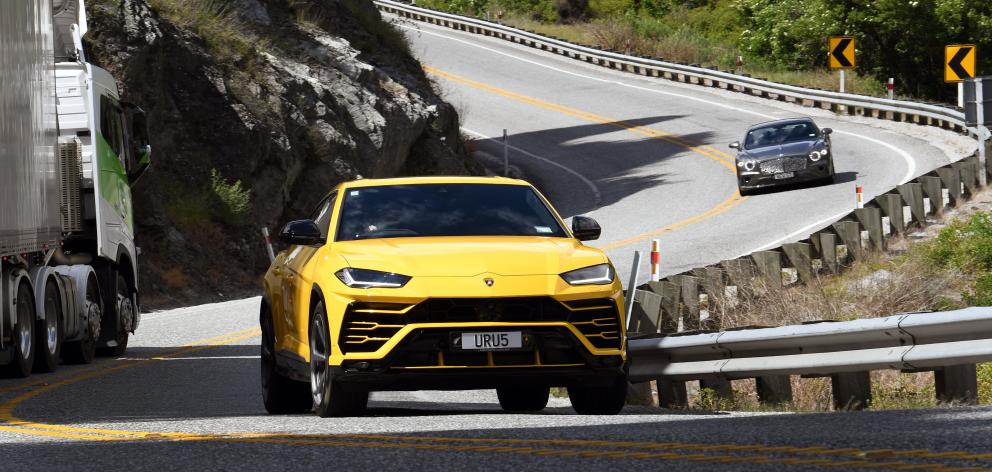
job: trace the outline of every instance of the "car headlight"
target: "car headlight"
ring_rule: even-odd
[[[612,266],[608,263],[604,263],[575,270],[560,274],[561,278],[571,285],[606,285],[612,283],[614,279],[615,272]]]
[[[342,269],[335,273],[338,279],[347,286],[353,288],[399,288],[404,286],[412,278],[409,276],[398,274],[365,269],[349,268]]]
[[[738,166],[743,168],[744,170],[748,171],[752,171],[756,168],[757,162],[758,161],[747,159],[749,160],[745,160],[738,162]]]
[[[814,162],[818,161],[822,158],[828,156],[828,150],[825,148],[820,150],[811,152],[809,155],[809,159]]]

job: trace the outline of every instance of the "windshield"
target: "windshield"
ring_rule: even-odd
[[[777,145],[794,142],[813,140],[818,137],[819,131],[814,124],[807,122],[795,122],[791,123],[772,125],[754,129],[748,132],[745,142],[745,149],[749,149]]]
[[[484,184],[415,184],[356,188],[346,190],[337,236],[338,241],[400,237],[445,236],[533,236],[568,237],[566,233],[547,206],[531,187],[518,185]]]

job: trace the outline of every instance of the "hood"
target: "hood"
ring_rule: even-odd
[[[749,158],[761,160],[786,156],[803,155],[807,155],[820,146],[821,140],[813,140],[785,143],[785,144],[761,147],[744,150],[739,157],[744,158]]]
[[[608,262],[607,258],[600,250],[582,245],[577,240],[566,238],[525,237],[418,237],[414,238],[392,238],[336,242],[332,244],[333,250],[342,256],[351,267],[398,273],[411,276],[468,277],[488,273],[505,276],[532,275],[555,275],[575,269]]]

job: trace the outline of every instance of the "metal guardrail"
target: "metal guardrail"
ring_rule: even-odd
[[[973,134],[977,131],[965,127],[963,109],[938,104],[899,100],[807,88],[783,84],[726,71],[597,49],[573,43],[485,20],[442,12],[388,0],[373,0],[379,10],[416,20],[437,24],[459,30],[496,37],[583,61],[634,73],[738,91],[762,97],[805,104],[853,114],[857,113],[884,118],[883,112],[892,118],[967,131]]]
[[[691,335],[678,335],[649,339],[635,339],[628,341],[631,364],[630,376],[633,381],[644,381],[663,377],[675,380],[696,380],[714,377],[736,379],[776,375],[829,375],[844,372],[891,369],[916,371],[992,360],[992,308],[982,307],[945,312],[903,314],[881,318],[717,332]]]

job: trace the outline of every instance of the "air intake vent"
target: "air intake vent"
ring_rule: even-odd
[[[60,189],[60,205],[62,232],[69,233],[82,231],[81,181],[82,169],[82,143],[77,139],[73,138],[72,140],[59,142],[59,151],[58,174]]]

